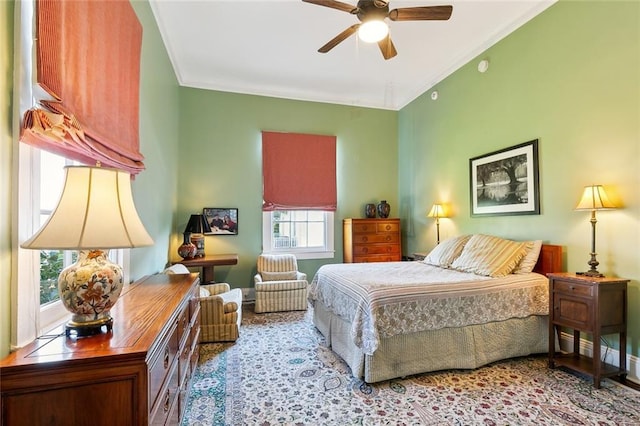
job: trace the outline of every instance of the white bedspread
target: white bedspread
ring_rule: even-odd
[[[498,279],[431,266],[420,262],[388,262],[384,263],[361,263],[324,265],[317,272],[310,286],[309,299],[313,305],[318,299],[333,313],[351,322],[351,336],[354,342],[365,354],[372,355],[378,347],[379,339],[400,334],[451,327],[460,327],[468,325],[548,314],[548,281],[544,276],[536,273],[511,275]]]

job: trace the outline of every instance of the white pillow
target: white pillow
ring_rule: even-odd
[[[542,244],[542,240],[537,240],[533,241],[527,241],[527,251],[525,255],[518,264],[515,268],[512,273],[515,274],[524,274],[532,272],[538,260],[541,249]]]
[[[451,268],[465,272],[471,272],[480,275],[495,277],[502,277],[510,274],[524,256],[527,250],[527,243],[508,240],[493,236],[477,234],[471,237],[464,247],[462,252],[458,258],[452,263]]]
[[[453,262],[462,252],[463,248],[472,235],[464,235],[462,236],[454,237],[443,241],[439,244],[427,255],[423,261],[423,263],[444,268],[449,268]]]

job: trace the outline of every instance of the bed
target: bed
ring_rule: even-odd
[[[426,372],[448,369],[472,369],[499,360],[548,351],[548,282],[545,273],[562,271],[562,247],[534,242],[513,242],[490,236],[460,236],[443,242],[423,261],[323,265],[317,272],[309,288],[309,300],[313,308],[313,322],[326,340],[327,345],[347,363],[355,377],[370,383]],[[517,244],[517,254],[494,276],[486,274],[485,265],[473,258],[474,267],[484,273],[469,272],[460,261],[476,239],[491,241],[491,247],[475,244],[472,256],[487,257],[494,263],[504,262],[505,248],[493,250],[495,241]],[[522,270],[525,259],[530,265]]]

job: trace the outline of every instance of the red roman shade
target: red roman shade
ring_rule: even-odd
[[[337,206],[336,179],[336,136],[330,136],[303,134],[270,132],[262,131],[263,174],[263,211],[286,210],[318,210],[335,211]]]
[[[37,82],[51,97],[47,99],[37,99],[40,107],[30,109],[24,114],[20,138],[24,142],[87,164],[93,164],[97,162],[135,174],[144,169],[143,158],[139,148],[139,74],[142,28],[129,0],[87,1],[37,0],[36,6],[37,24]]]

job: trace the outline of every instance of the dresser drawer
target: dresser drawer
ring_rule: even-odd
[[[377,221],[375,222],[371,221],[370,223],[365,223],[361,222],[355,223],[352,226],[354,234],[364,234],[387,233],[397,233],[399,230],[399,221],[381,222]]]
[[[357,244],[353,246],[353,250],[354,256],[362,255],[383,254],[393,254],[400,253],[400,248],[398,245],[376,244],[363,245],[361,244]]]
[[[153,407],[161,403],[160,399],[166,395],[161,395],[161,389],[163,389],[163,384],[169,379],[169,375],[177,355],[178,347],[178,328],[176,322],[166,338],[160,346],[160,348],[150,363],[149,378],[149,407]]]
[[[387,234],[383,233],[381,234],[354,234],[353,239],[353,244],[365,244],[386,243],[391,243],[398,244],[400,238],[398,234]]]
[[[358,256],[354,256],[353,262],[358,263],[382,262],[401,261],[401,257],[400,252],[396,254],[386,254],[374,255]]]
[[[581,296],[588,297],[592,297],[594,292],[595,286],[565,281],[555,280],[553,291],[569,295]]]

